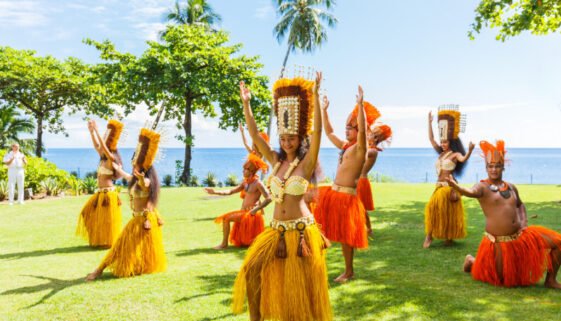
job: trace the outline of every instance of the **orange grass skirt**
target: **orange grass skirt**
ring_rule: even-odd
[[[497,286],[513,287],[518,286],[527,286],[535,284],[540,280],[546,270],[551,271],[552,267],[551,258],[549,254],[551,246],[544,237],[551,239],[557,248],[561,248],[561,234],[549,229],[539,226],[531,226],[522,231],[522,233],[516,240],[507,242],[498,242],[494,243],[485,236],[483,238],[480,244],[474,264],[471,272],[473,279],[485,282]],[[502,262],[502,273],[498,273],[495,258],[495,250],[500,247]]]
[[[231,217],[241,215],[240,222],[234,222],[229,238],[230,243],[237,247],[249,246],[259,234],[263,232],[265,228],[263,215],[265,213],[261,210],[254,215],[250,215],[250,211],[244,210],[235,211],[229,212],[218,217],[213,221],[217,224],[221,224],[225,221],[229,223]]]
[[[105,192],[97,192],[91,196],[83,207],[79,215],[78,222],[75,234],[82,237],[88,241],[90,246],[96,246],[111,247],[118,237],[122,227],[122,218],[120,202],[118,193],[114,191],[109,191]]]
[[[363,205],[366,210],[367,211],[371,211],[375,210],[371,184],[371,182],[366,177],[362,177],[358,179],[357,190],[357,194]]]
[[[465,238],[467,234],[466,229],[465,214],[461,197],[455,202],[450,201],[450,196],[452,188],[448,186],[437,186],[425,208],[425,234],[431,234],[433,238],[450,240],[455,239]]]
[[[156,211],[146,213],[148,217],[140,216],[134,216],[128,223],[113,246],[106,255],[99,267],[101,269],[108,268],[116,277],[128,277],[142,274],[146,274],[165,271],[167,264],[163,244],[161,228],[158,224],[158,215]],[[143,225],[147,217],[151,224],[151,230],[144,230]]]
[[[268,228],[258,236],[248,250],[243,264],[234,284],[232,309],[235,314],[243,313],[247,292],[260,290],[259,310],[263,320],[308,321],[327,321],[332,320],[331,304],[329,300],[327,271],[325,261],[325,241],[316,225],[309,225],[304,231],[304,237],[311,251],[311,256],[301,257],[296,254],[300,240],[300,233],[296,230],[286,231],[284,236],[286,244],[287,258],[276,258],[277,247],[280,237],[280,232],[272,228]]]
[[[324,234],[329,240],[346,244],[354,248],[367,248],[368,244],[365,217],[365,209],[357,196],[350,194],[335,191],[329,186],[323,186],[319,188],[319,197],[317,206],[314,212],[314,216]]]

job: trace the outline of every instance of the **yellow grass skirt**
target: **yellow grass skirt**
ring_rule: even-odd
[[[155,210],[146,214],[151,224],[151,229],[145,230],[143,225],[146,218],[143,216],[134,216],[128,223],[113,246],[106,255],[98,269],[109,268],[116,277],[126,277],[165,271],[167,264],[163,244],[161,228],[158,224],[158,214]]]
[[[238,314],[243,313],[246,294],[251,295],[248,291],[260,291],[259,310],[263,320],[309,321],[314,320],[320,321],[332,320],[332,315],[328,292],[328,284],[325,260],[325,243],[321,234],[316,225],[308,225],[304,231],[305,240],[311,251],[311,256],[301,257],[296,254],[300,240],[300,233],[296,230],[287,230],[284,236],[286,244],[287,258],[277,258],[275,254],[280,237],[280,232],[272,228],[268,228],[256,238],[248,250],[241,269],[236,279],[233,292],[233,313]]]
[[[444,239],[449,240],[462,238],[466,237],[466,232],[465,213],[460,195],[458,192],[458,200],[453,203],[450,199],[450,195],[453,189],[449,186],[437,186],[425,208],[425,233],[427,234],[431,233],[433,238]]]
[[[79,216],[75,234],[88,240],[90,246],[96,246],[111,247],[114,243],[119,235],[121,229],[122,219],[120,202],[118,193],[114,191],[109,191],[105,192],[97,192],[88,199]]]

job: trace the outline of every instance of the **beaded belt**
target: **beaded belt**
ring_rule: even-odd
[[[98,192],[110,192],[115,191],[115,187],[113,186],[111,187],[107,187],[99,188],[95,191]]]
[[[152,212],[151,211],[147,209],[146,209],[142,211],[133,211],[132,214],[133,217],[143,216],[146,217],[148,213]]]
[[[307,216],[298,219],[285,221],[282,221],[274,219],[271,221],[270,226],[274,229],[281,231],[279,232],[284,232],[288,230],[298,230],[302,231],[308,226],[315,224],[314,216]]]
[[[484,232],[485,237],[487,237],[490,241],[494,243],[499,242],[509,242],[517,240],[522,234],[523,232],[523,230],[521,230],[516,233],[511,235],[503,236],[495,236],[486,232]]]
[[[356,195],[356,188],[340,186],[336,184],[333,184],[331,188],[334,192],[335,191],[352,195]]]

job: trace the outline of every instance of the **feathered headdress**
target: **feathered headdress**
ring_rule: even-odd
[[[375,106],[364,100],[363,104],[365,112],[367,127],[368,128],[374,124],[377,119],[381,116],[381,114]],[[349,116],[347,120],[347,124],[351,124],[354,120],[355,124],[358,118],[358,105],[356,105],[352,112]]]
[[[259,134],[268,144],[270,143],[269,136],[268,137],[267,133],[263,132],[259,132]]]
[[[440,140],[446,140],[459,139],[459,132],[465,132],[466,122],[465,115],[461,114],[459,110],[459,105],[441,105],[438,109],[438,125],[440,136]]]
[[[144,126],[149,128],[141,128],[139,136],[137,148],[136,148],[133,160],[133,164],[139,166],[144,172],[151,168],[155,160],[158,153],[158,149],[161,137],[160,133],[156,132],[156,129],[163,111],[163,108],[161,108],[152,126]]]
[[[379,139],[379,143],[386,141],[391,141],[392,135],[392,131],[391,127],[385,124],[378,123],[371,127],[373,129],[371,129],[373,133],[378,135]]]
[[[108,121],[107,128],[107,129],[104,135],[104,140],[107,147],[110,151],[115,152],[117,149],[117,145],[124,127],[124,124],[117,120],[112,119]]]
[[[505,147],[505,142],[502,140],[496,140],[496,146],[486,141],[480,141],[480,147],[482,151],[482,157],[484,157],[487,163],[505,163],[505,156],[506,152]]]
[[[292,79],[282,78],[276,81],[273,87],[273,93],[274,99],[273,106],[275,114],[277,118],[278,131],[278,135],[288,134],[293,135],[307,136],[311,134],[314,109],[314,102],[313,93],[315,82],[301,77],[297,77]]]
[[[251,152],[248,156],[246,161],[244,165],[247,164],[251,164],[255,167],[257,171],[261,170],[265,174],[268,170],[268,166],[263,160],[263,159]]]

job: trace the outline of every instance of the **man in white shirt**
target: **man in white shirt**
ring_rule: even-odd
[[[8,174],[9,196],[9,204],[13,206],[14,197],[14,193],[16,182],[18,189],[18,203],[24,204],[24,167],[27,163],[25,155],[19,151],[19,144],[15,143],[12,146],[12,150],[5,155],[3,159],[3,163],[8,167]]]

